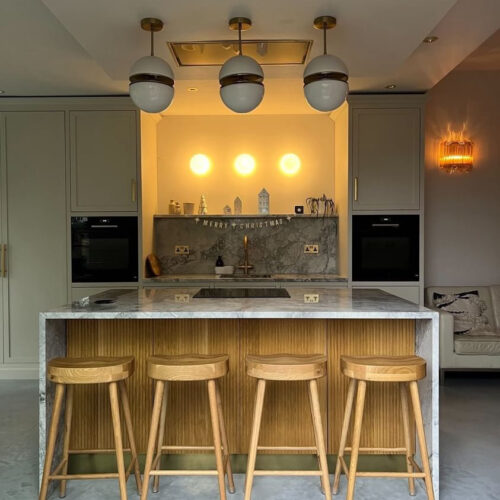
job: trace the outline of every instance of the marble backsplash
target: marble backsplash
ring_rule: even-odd
[[[337,251],[338,217],[330,217],[273,215],[265,216],[198,216],[154,216],[154,244],[155,252],[161,262],[163,274],[213,274],[217,257],[221,255],[225,265],[237,266],[243,263],[244,258],[243,237],[248,235],[249,261],[253,266],[251,274],[285,274],[290,273],[307,274],[314,273],[337,274]],[[304,254],[304,247],[307,244],[319,244],[319,254]],[[175,255],[175,246],[189,246],[189,255]]]

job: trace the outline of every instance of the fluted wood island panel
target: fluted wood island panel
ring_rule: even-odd
[[[248,449],[256,381],[245,374],[245,355],[251,354],[292,353],[322,353],[328,356],[328,378],[318,381],[329,454],[336,454],[347,389],[347,379],[340,373],[339,358],[341,354],[383,354],[406,355],[415,353],[415,320],[373,320],[243,319],[169,319],[165,320],[69,320],[67,327],[67,354],[73,357],[135,355],[136,371],[128,383],[132,414],[139,451],[146,451],[148,422],[151,416],[153,388],[146,375],[146,358],[154,354],[224,353],[230,356],[230,368],[228,376],[220,381],[228,435],[233,453],[246,453]],[[314,442],[310,420],[308,397],[305,382],[271,383],[267,391],[261,435],[261,445],[291,446],[313,446]],[[171,383],[168,402],[169,414],[166,436],[170,443],[181,445],[211,445],[212,438],[206,389],[204,382]],[[75,449],[113,448],[113,434],[106,387],[75,387],[75,415],[82,416],[75,421],[71,447]],[[400,447],[404,445],[399,405],[394,384],[370,384],[362,445],[368,447]]]

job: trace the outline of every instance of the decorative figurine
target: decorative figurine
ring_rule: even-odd
[[[259,194],[258,197],[258,202],[259,214],[269,214],[270,212],[270,198],[269,194],[264,187]]]
[[[225,205],[223,209],[223,214],[226,216],[231,215],[231,207],[230,209],[229,205]]]
[[[208,211],[207,209],[207,205],[205,197],[206,196],[202,194],[200,199],[200,203],[198,211],[199,216],[200,215],[207,215]]]
[[[238,197],[236,197],[234,201],[234,214],[237,215],[241,215],[242,213],[242,202],[240,198]]]

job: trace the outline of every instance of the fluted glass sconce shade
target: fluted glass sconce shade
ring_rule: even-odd
[[[336,23],[335,17],[327,16],[322,16],[314,20],[314,27],[318,29],[323,29],[324,43],[324,54],[317,57],[310,61],[306,67],[304,73],[304,93],[307,101],[313,108],[319,111],[331,111],[339,107],[345,101],[348,91],[348,69],[341,59],[335,56],[327,54],[326,47],[326,30],[335,27]]]
[[[154,56],[154,32],[162,30],[163,22],[157,19],[151,18],[146,18],[141,21],[141,27],[145,30],[151,32],[151,55],[143,57],[134,63],[130,71],[130,80],[129,91],[132,101],[142,110],[149,113],[157,113],[166,109],[170,104],[174,95],[174,75],[172,70],[166,61],[158,57]]]
[[[440,151],[439,166],[448,173],[463,173],[470,172],[473,167],[473,143],[470,141],[456,140],[454,141],[443,141],[440,146]]]

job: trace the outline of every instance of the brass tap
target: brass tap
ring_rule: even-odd
[[[250,264],[249,263],[248,241],[248,236],[246,235],[245,235],[243,240],[244,250],[244,261],[243,265],[239,265],[238,268],[244,270],[244,274],[247,275],[249,274],[249,270],[254,268],[254,266]]]

